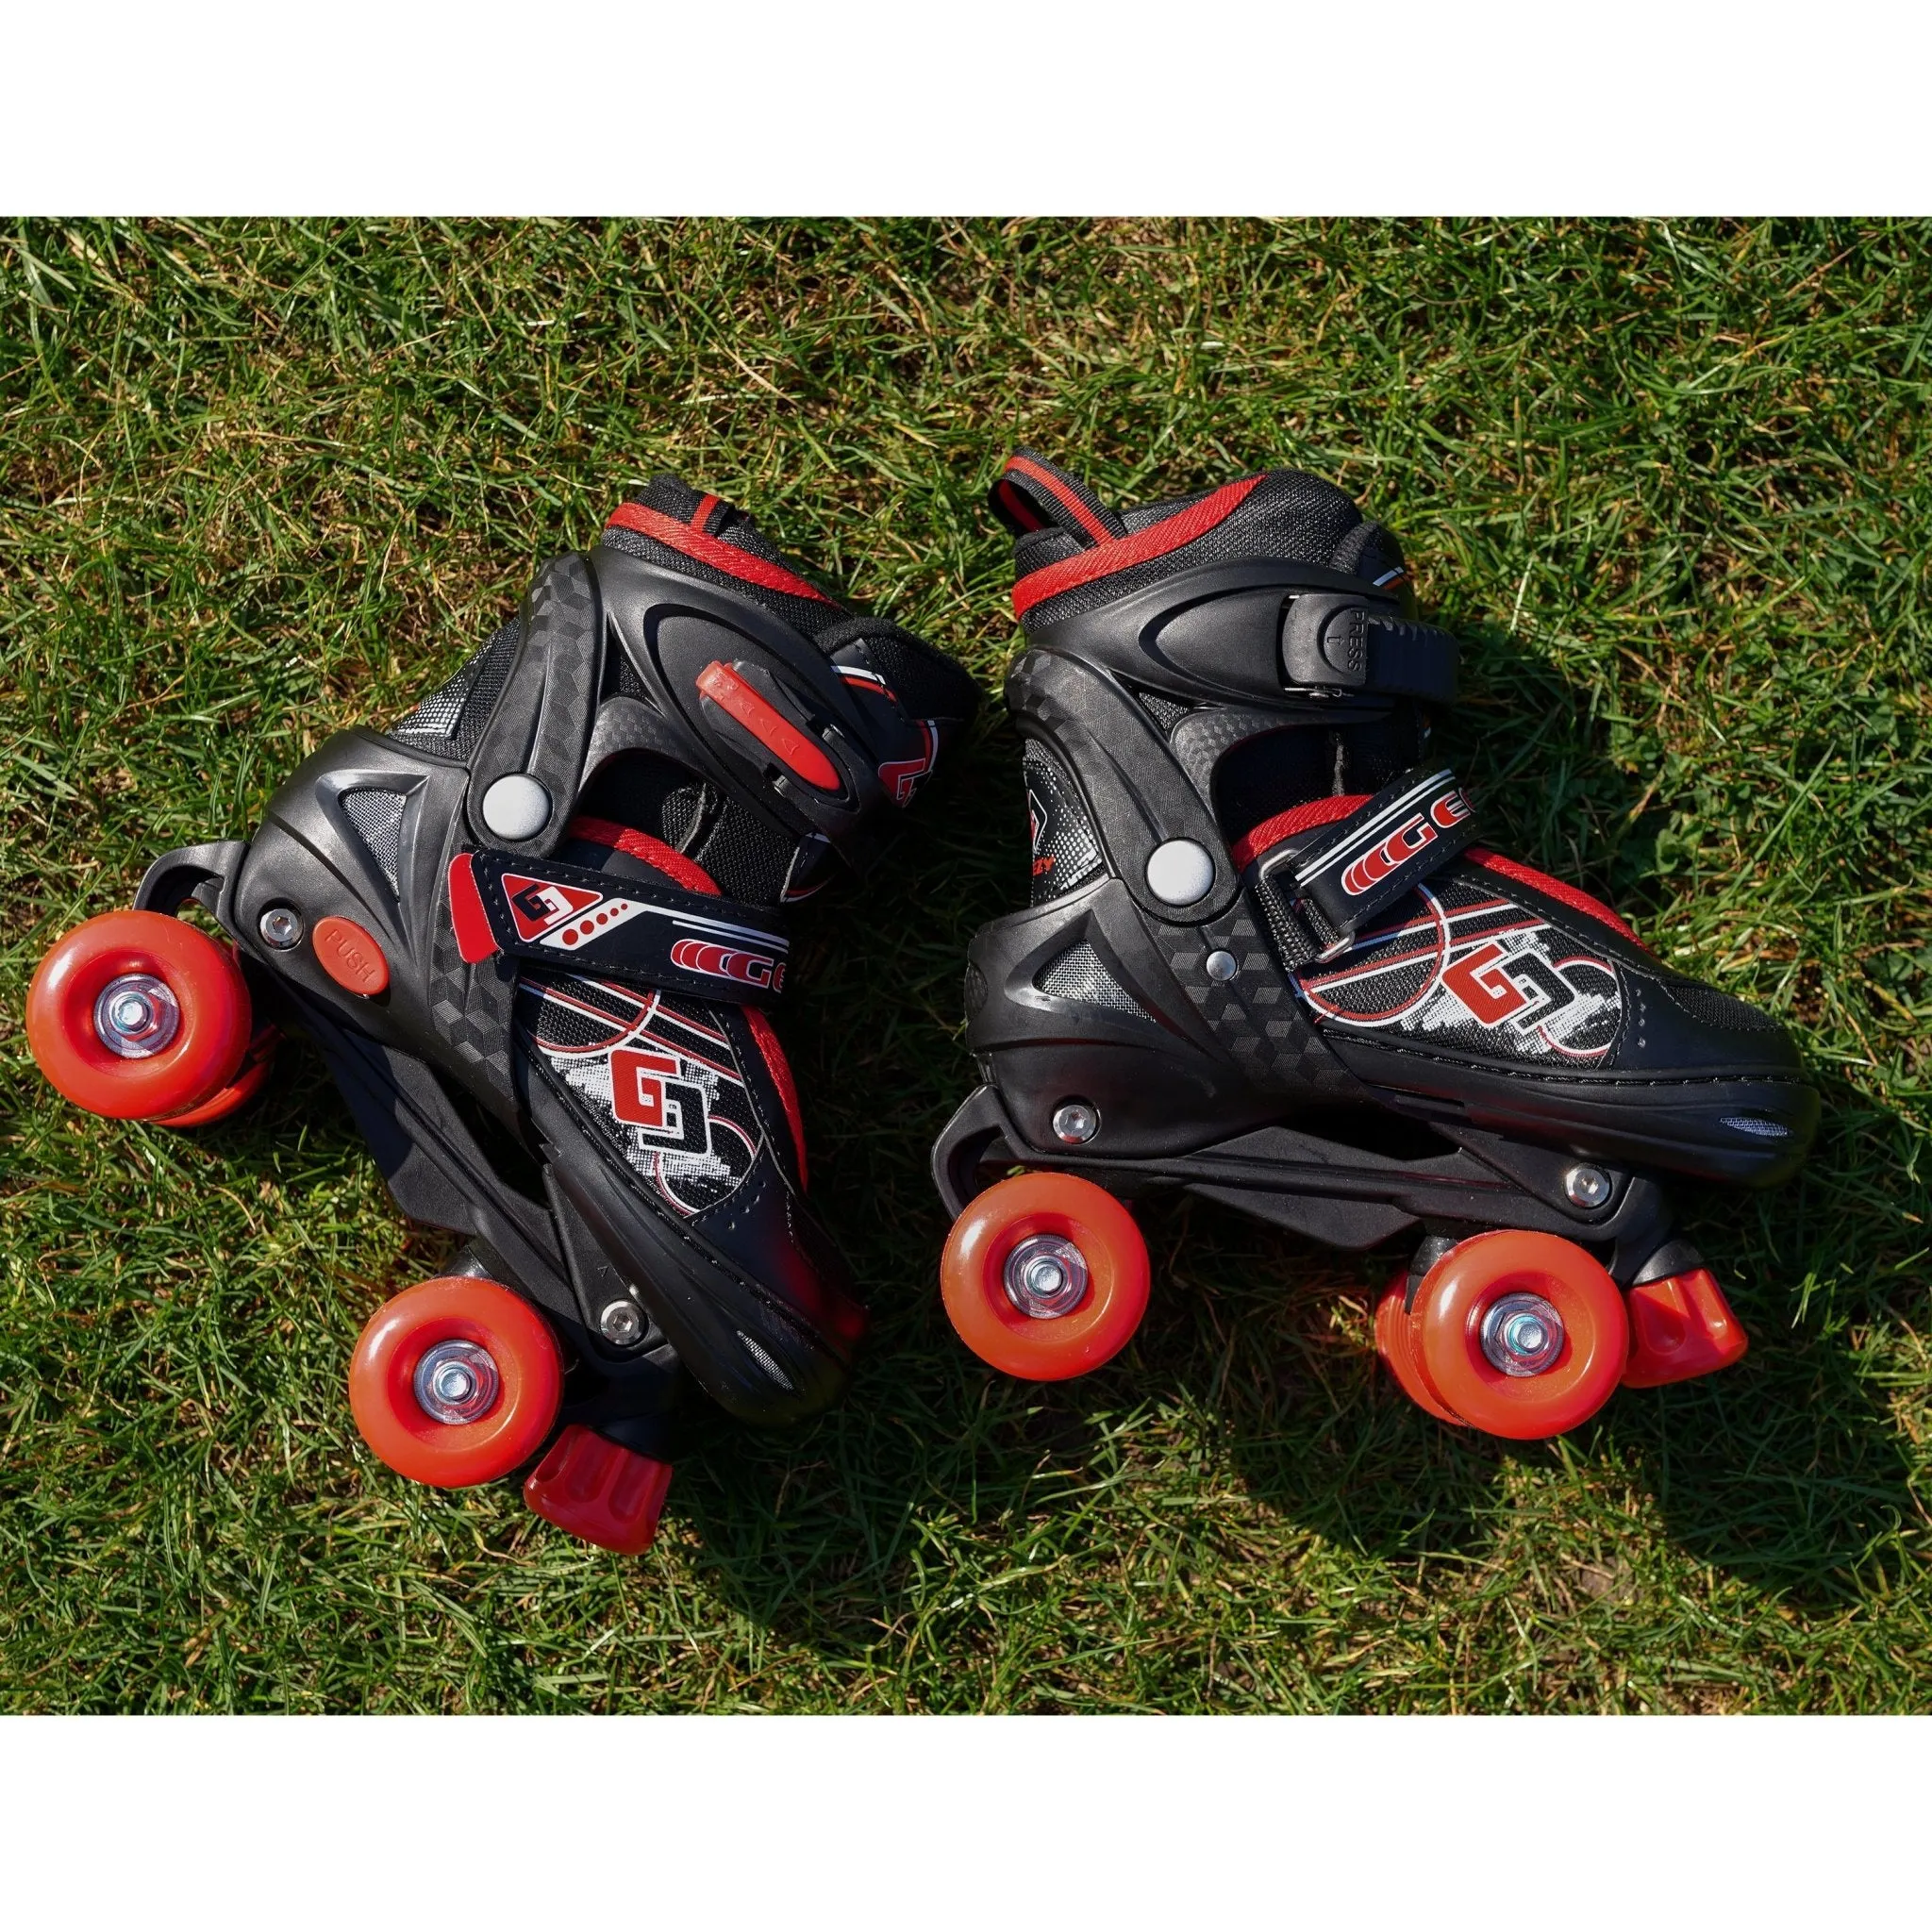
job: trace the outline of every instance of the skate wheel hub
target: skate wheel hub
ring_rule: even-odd
[[[1087,1263],[1078,1247],[1063,1236],[1038,1233],[1016,1243],[1006,1258],[1002,1279],[1008,1298],[1022,1313],[1038,1320],[1055,1319],[1070,1312],[1086,1297],[1091,1275]]]
[[[1156,848],[1147,859],[1145,874],[1148,889],[1164,904],[1177,907],[1191,905],[1201,899],[1212,887],[1215,862],[1205,847],[1192,840],[1179,839],[1166,841]]]
[[[123,974],[108,982],[96,999],[93,1010],[93,1026],[100,1042],[122,1058],[146,1058],[162,1051],[174,1041],[180,1025],[180,1007],[164,981],[147,973]]]
[[[445,1424],[473,1423],[487,1414],[495,1402],[501,1386],[496,1362],[481,1345],[459,1338],[437,1343],[425,1353],[415,1371],[412,1385],[416,1400],[425,1414]]]
[[[1500,1297],[1485,1312],[1480,1328],[1481,1348],[1490,1362],[1507,1375],[1520,1377],[1539,1375],[1551,1367],[1561,1354],[1566,1333],[1559,1313],[1548,1301],[1533,1293],[1518,1292]]]

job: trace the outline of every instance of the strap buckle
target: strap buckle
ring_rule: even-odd
[[[1280,637],[1281,677],[1285,687],[1415,697],[1446,707],[1455,703],[1458,641],[1451,633],[1372,608],[1350,593],[1306,591],[1291,596],[1283,609]]]
[[[1260,861],[1255,883],[1290,971],[1331,959],[1352,947],[1362,924],[1389,908],[1473,843],[1477,830],[1472,808],[1452,770],[1413,768],[1296,851]]]

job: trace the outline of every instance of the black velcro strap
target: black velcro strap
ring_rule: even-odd
[[[1346,818],[1322,829],[1307,845],[1260,865],[1257,882],[1284,953],[1307,954],[1288,960],[1291,968],[1336,956],[1352,944],[1362,924],[1391,907],[1474,841],[1477,826],[1455,774],[1445,767],[1417,767],[1374,795]]]
[[[546,859],[531,860],[503,850],[487,849],[459,854],[450,867],[450,908],[460,952],[472,963],[498,953],[553,971],[575,971],[727,1004],[766,1005],[781,991],[790,940],[772,912],[728,899],[690,891],[665,881],[624,877]]]
[[[1458,641],[1452,634],[1375,609],[1344,593],[1303,592],[1292,598],[1283,613],[1280,645],[1282,680],[1288,687],[1416,697],[1447,707],[1455,702]]]

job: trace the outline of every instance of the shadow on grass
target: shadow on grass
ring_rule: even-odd
[[[981,1370],[953,1340],[939,1306],[935,1269],[946,1227],[924,1173],[931,1137],[974,1078],[958,1036],[958,976],[972,928],[1012,906],[1024,865],[1016,753],[1008,726],[983,727],[924,827],[910,836],[864,895],[877,921],[828,914],[810,933],[809,1007],[792,1024],[829,1210],[872,1294],[877,1327],[851,1405],[788,1444],[700,1422],[681,1498],[717,1583],[740,1611],[807,1643],[842,1649],[900,1626],[933,1564],[962,1563],[975,1526],[1009,1559],[1024,1522],[1118,1485],[1124,1457],[1158,1455],[1172,1424],[1217,1445],[1247,1491],[1292,1526],[1392,1564],[1477,1556],[1493,1535],[1514,1465],[1606,1464],[1636,1478],[1683,1551],[1756,1587],[1824,1607],[1883,1587],[1915,1507],[1906,1447],[1849,1343],[1861,1291],[1835,1294],[1799,1324],[1803,1286],[1889,1279],[1898,1201],[1882,1216],[1857,1212],[1859,1189],[1902,1167],[1905,1129],[1841,1084],[1826,1081],[1826,1127],[1801,1181],[1768,1197],[1675,1186],[1681,1226],[1703,1248],[1754,1337],[1751,1356],[1727,1374],[1657,1391],[1620,1391],[1594,1424],[1563,1445],[1512,1444],[1441,1427],[1402,1397],[1373,1357],[1368,1310],[1408,1240],[1369,1257],[1339,1256],[1180,1194],[1136,1202],[1155,1260],[1156,1298],[1134,1347],[1102,1373],[1067,1385],[1021,1386]],[[1461,715],[1442,746],[1477,789],[1496,844],[1643,912],[1657,839],[1637,808],[1640,786],[1595,752],[1586,708],[1551,666],[1492,635],[1480,642],[1487,701]],[[896,1002],[882,1036],[866,1032],[883,982]]]

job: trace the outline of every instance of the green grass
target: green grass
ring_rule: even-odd
[[[0,237],[0,1700],[10,1709],[1903,1709],[1929,1701],[1927,1018],[1932,1018],[1932,658],[1923,534],[1931,524],[1932,239],[1918,225],[29,225]],[[1158,1293],[1137,1345],[1099,1375],[1045,1391],[987,1374],[952,1340],[934,1286],[944,1223],[924,1170],[931,1136],[970,1084],[957,991],[967,934],[1024,892],[1015,741],[991,718],[873,880],[810,910],[783,1028],[801,1074],[818,1199],[866,1283],[877,1326],[849,1405],[790,1438],[695,1419],[658,1549],[628,1562],[566,1541],[503,1488],[445,1496],[407,1486],[372,1460],[347,1417],[342,1371],[368,1312],[446,1253],[443,1237],[401,1223],[314,1058],[295,1049],[260,1111],[200,1136],[104,1123],[61,1105],[32,1070],[19,1023],[27,975],[56,934],[126,899],[151,853],[250,829],[274,784],[330,730],[403,708],[497,623],[543,555],[589,542],[624,489],[666,465],[746,505],[820,574],[965,657],[992,691],[1011,652],[1003,541],[979,505],[992,465],[1018,440],[1084,468],[1112,495],[1168,494],[1283,461],[1332,475],[1403,533],[1429,610],[1470,641],[1451,746],[1505,847],[1614,897],[1669,960],[1783,1014],[1826,1094],[1822,1140],[1802,1179],[1768,1198],[1680,1189],[1682,1212],[1755,1337],[1747,1361],[1710,1382],[1616,1398],[1592,1426],[1548,1447],[1461,1439],[1414,1411],[1374,1368],[1366,1308],[1391,1258],[1336,1256],[1198,1203],[1147,1206]]]

